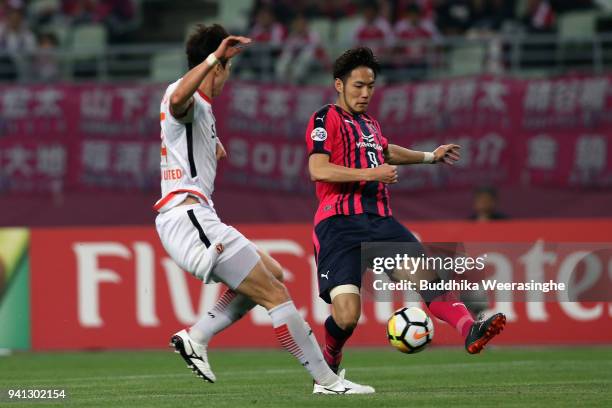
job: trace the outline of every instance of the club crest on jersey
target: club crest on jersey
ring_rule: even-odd
[[[367,135],[366,134],[362,132],[362,137],[364,142],[369,143],[373,143],[374,141],[374,136],[373,134]]]
[[[310,136],[312,140],[317,141],[325,141],[327,138],[327,132],[324,128],[320,127],[316,127],[318,128],[313,129]]]

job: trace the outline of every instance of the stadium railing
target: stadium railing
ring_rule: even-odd
[[[612,67],[612,33],[588,38],[539,35],[496,36],[470,39],[463,37],[446,38],[435,40],[412,41],[409,46],[421,48],[419,60],[409,59],[396,52],[380,55],[386,81],[393,82],[484,74],[502,74],[521,77],[535,77],[576,72],[595,74],[601,73]],[[38,82],[93,80],[100,81],[154,81],[165,82],[178,78],[186,69],[182,43],[163,44],[112,45],[85,50],[68,47],[55,50],[46,50],[28,54],[19,54],[0,51],[0,82]],[[252,46],[234,65],[235,75],[242,79],[298,83],[321,83],[328,75],[330,61],[351,45],[346,43],[325,45],[327,61],[315,56],[311,57],[312,67],[306,71],[306,78],[298,78],[279,74],[278,65],[283,49],[260,44]]]

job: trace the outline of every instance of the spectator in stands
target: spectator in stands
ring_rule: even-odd
[[[28,11],[29,19],[32,25],[37,28],[37,31],[40,31],[42,26],[48,28],[55,26],[65,26],[67,22],[67,18],[63,13],[62,6],[59,1],[51,0],[41,0],[28,7]]]
[[[357,5],[355,1],[347,0],[317,0],[317,8],[318,12],[322,17],[326,17],[335,20],[346,17],[355,15],[358,11]]]
[[[263,7],[268,7],[272,8],[278,22],[286,26],[290,25],[292,21],[299,16],[303,15],[307,18],[316,16],[318,13],[317,5],[311,0],[256,0],[253,8],[251,12],[250,21],[254,21],[258,11]]]
[[[109,32],[111,39],[118,40],[129,31],[135,28],[133,20],[135,16],[135,7],[132,0],[64,0],[63,7],[64,13],[70,17],[73,25],[97,23],[104,24]]]
[[[286,34],[285,29],[277,20],[272,7],[267,5],[259,9],[256,15],[254,24],[248,36],[255,42],[261,44],[267,44],[271,46],[279,47],[281,46]]]
[[[55,80],[59,78],[60,74],[60,64],[56,53],[59,43],[57,37],[52,33],[43,33],[39,35],[38,42],[38,48],[35,59],[35,63],[33,67],[35,71],[34,74],[35,78],[42,81]]]
[[[437,26],[445,36],[451,36],[462,35],[470,27],[472,20],[472,9],[470,0],[439,0],[435,10],[437,18]]]
[[[6,15],[5,20],[0,23],[0,79],[11,80],[17,79],[19,73],[27,75],[25,68],[27,60],[36,48],[36,40],[34,35],[27,25],[24,18],[24,4],[19,0],[9,0],[6,5]]]
[[[257,77],[263,79],[272,79],[274,74],[276,59],[279,57],[286,34],[285,28],[277,20],[273,8],[269,5],[264,5],[257,11],[254,24],[248,36],[253,40],[253,44],[243,54],[241,66],[250,68]]]
[[[327,57],[325,52],[321,45],[318,33],[309,27],[307,19],[303,15],[299,15],[293,20],[288,38],[284,41],[281,55],[276,66],[276,74],[279,79],[294,82],[303,83],[309,73],[315,68],[320,67],[326,63]]]
[[[482,222],[485,222],[493,220],[501,220],[509,218],[505,215],[497,210],[498,200],[498,195],[497,190],[493,187],[481,187],[476,190],[474,194],[473,209],[474,213],[470,217],[471,220]]]
[[[108,10],[104,3],[97,0],[63,0],[63,13],[71,18],[72,25],[96,23],[100,23],[107,17]]]
[[[435,25],[435,7],[437,0],[391,0],[391,7],[393,11],[393,18],[390,20],[396,23],[401,20],[408,6],[416,6],[420,9],[421,13],[421,20],[429,22]]]
[[[7,4],[7,12],[5,20],[0,25],[0,50],[7,52],[16,54],[21,53],[32,53],[36,48],[36,39],[34,35],[27,25],[24,16],[24,5],[22,1],[18,0],[10,0]]]
[[[528,30],[533,33],[549,33],[554,31],[556,27],[556,14],[549,0],[528,0],[526,15],[524,18]]]
[[[420,79],[425,75],[429,63],[428,58],[434,50],[432,43],[441,38],[437,29],[431,20],[425,20],[423,17],[423,12],[417,4],[409,3],[402,12],[399,19],[394,27],[395,46],[394,49],[393,61],[397,72],[398,70],[405,71],[407,75],[399,75],[400,78],[406,76],[411,79]]]
[[[352,44],[355,45],[365,46],[371,48],[381,63],[385,65],[389,62],[390,54],[393,44],[393,31],[389,21],[380,14],[380,6],[376,1],[371,0],[364,3],[361,10],[362,20],[357,26],[352,36]]]

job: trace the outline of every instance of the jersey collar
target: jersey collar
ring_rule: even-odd
[[[198,94],[207,102],[211,105],[212,105],[212,100],[203,92],[199,89],[197,89]]]

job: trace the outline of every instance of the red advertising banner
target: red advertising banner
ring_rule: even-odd
[[[174,332],[193,323],[214,304],[222,289],[222,285],[204,285],[177,267],[166,255],[153,228],[120,228],[32,229],[31,238],[32,348],[36,350],[119,348],[162,348]],[[495,342],[501,345],[571,344],[612,343],[612,305],[602,301],[585,303],[541,303],[497,302],[492,308],[506,313],[509,321],[507,329]],[[466,241],[481,242],[528,242],[527,248],[535,248],[549,242],[612,242],[612,219],[585,221],[542,221],[490,223],[412,223],[408,225],[424,242]],[[269,252],[283,265],[286,283],[298,308],[314,329],[319,339],[323,339],[322,324],[329,314],[329,307],[318,298],[310,225],[303,224],[239,225],[240,230],[263,250]],[[258,306],[239,322],[213,339],[213,345],[221,347],[277,347],[266,311]],[[354,346],[382,346],[386,345],[385,322],[399,303],[367,302],[364,308],[360,326],[350,343]],[[435,345],[461,345],[460,335],[443,322],[436,321]],[[547,261],[535,264],[560,269],[574,254],[556,253],[554,246],[539,253]],[[513,275],[524,275],[522,263],[506,259],[502,250],[498,257],[510,266]],[[600,260],[607,269],[612,265],[611,251]],[[612,279],[612,273],[604,268],[605,279]]]
[[[568,77],[542,80],[480,77],[433,81],[396,86],[381,86],[376,91],[369,112],[381,122],[383,133],[394,143],[415,149],[430,150],[445,142],[462,144],[463,159],[453,168],[415,166],[405,169],[398,190],[415,190],[442,187],[462,188],[481,184],[592,187],[609,187],[612,183],[612,116],[611,77]],[[66,84],[0,86],[0,191],[21,192],[116,189],[157,190],[159,181],[159,104],[166,85]],[[220,167],[222,186],[297,192],[311,189],[307,179],[304,134],[309,116],[324,104],[334,102],[335,95],[332,87],[275,86],[232,81],[214,104],[218,132],[229,153],[228,160]]]

